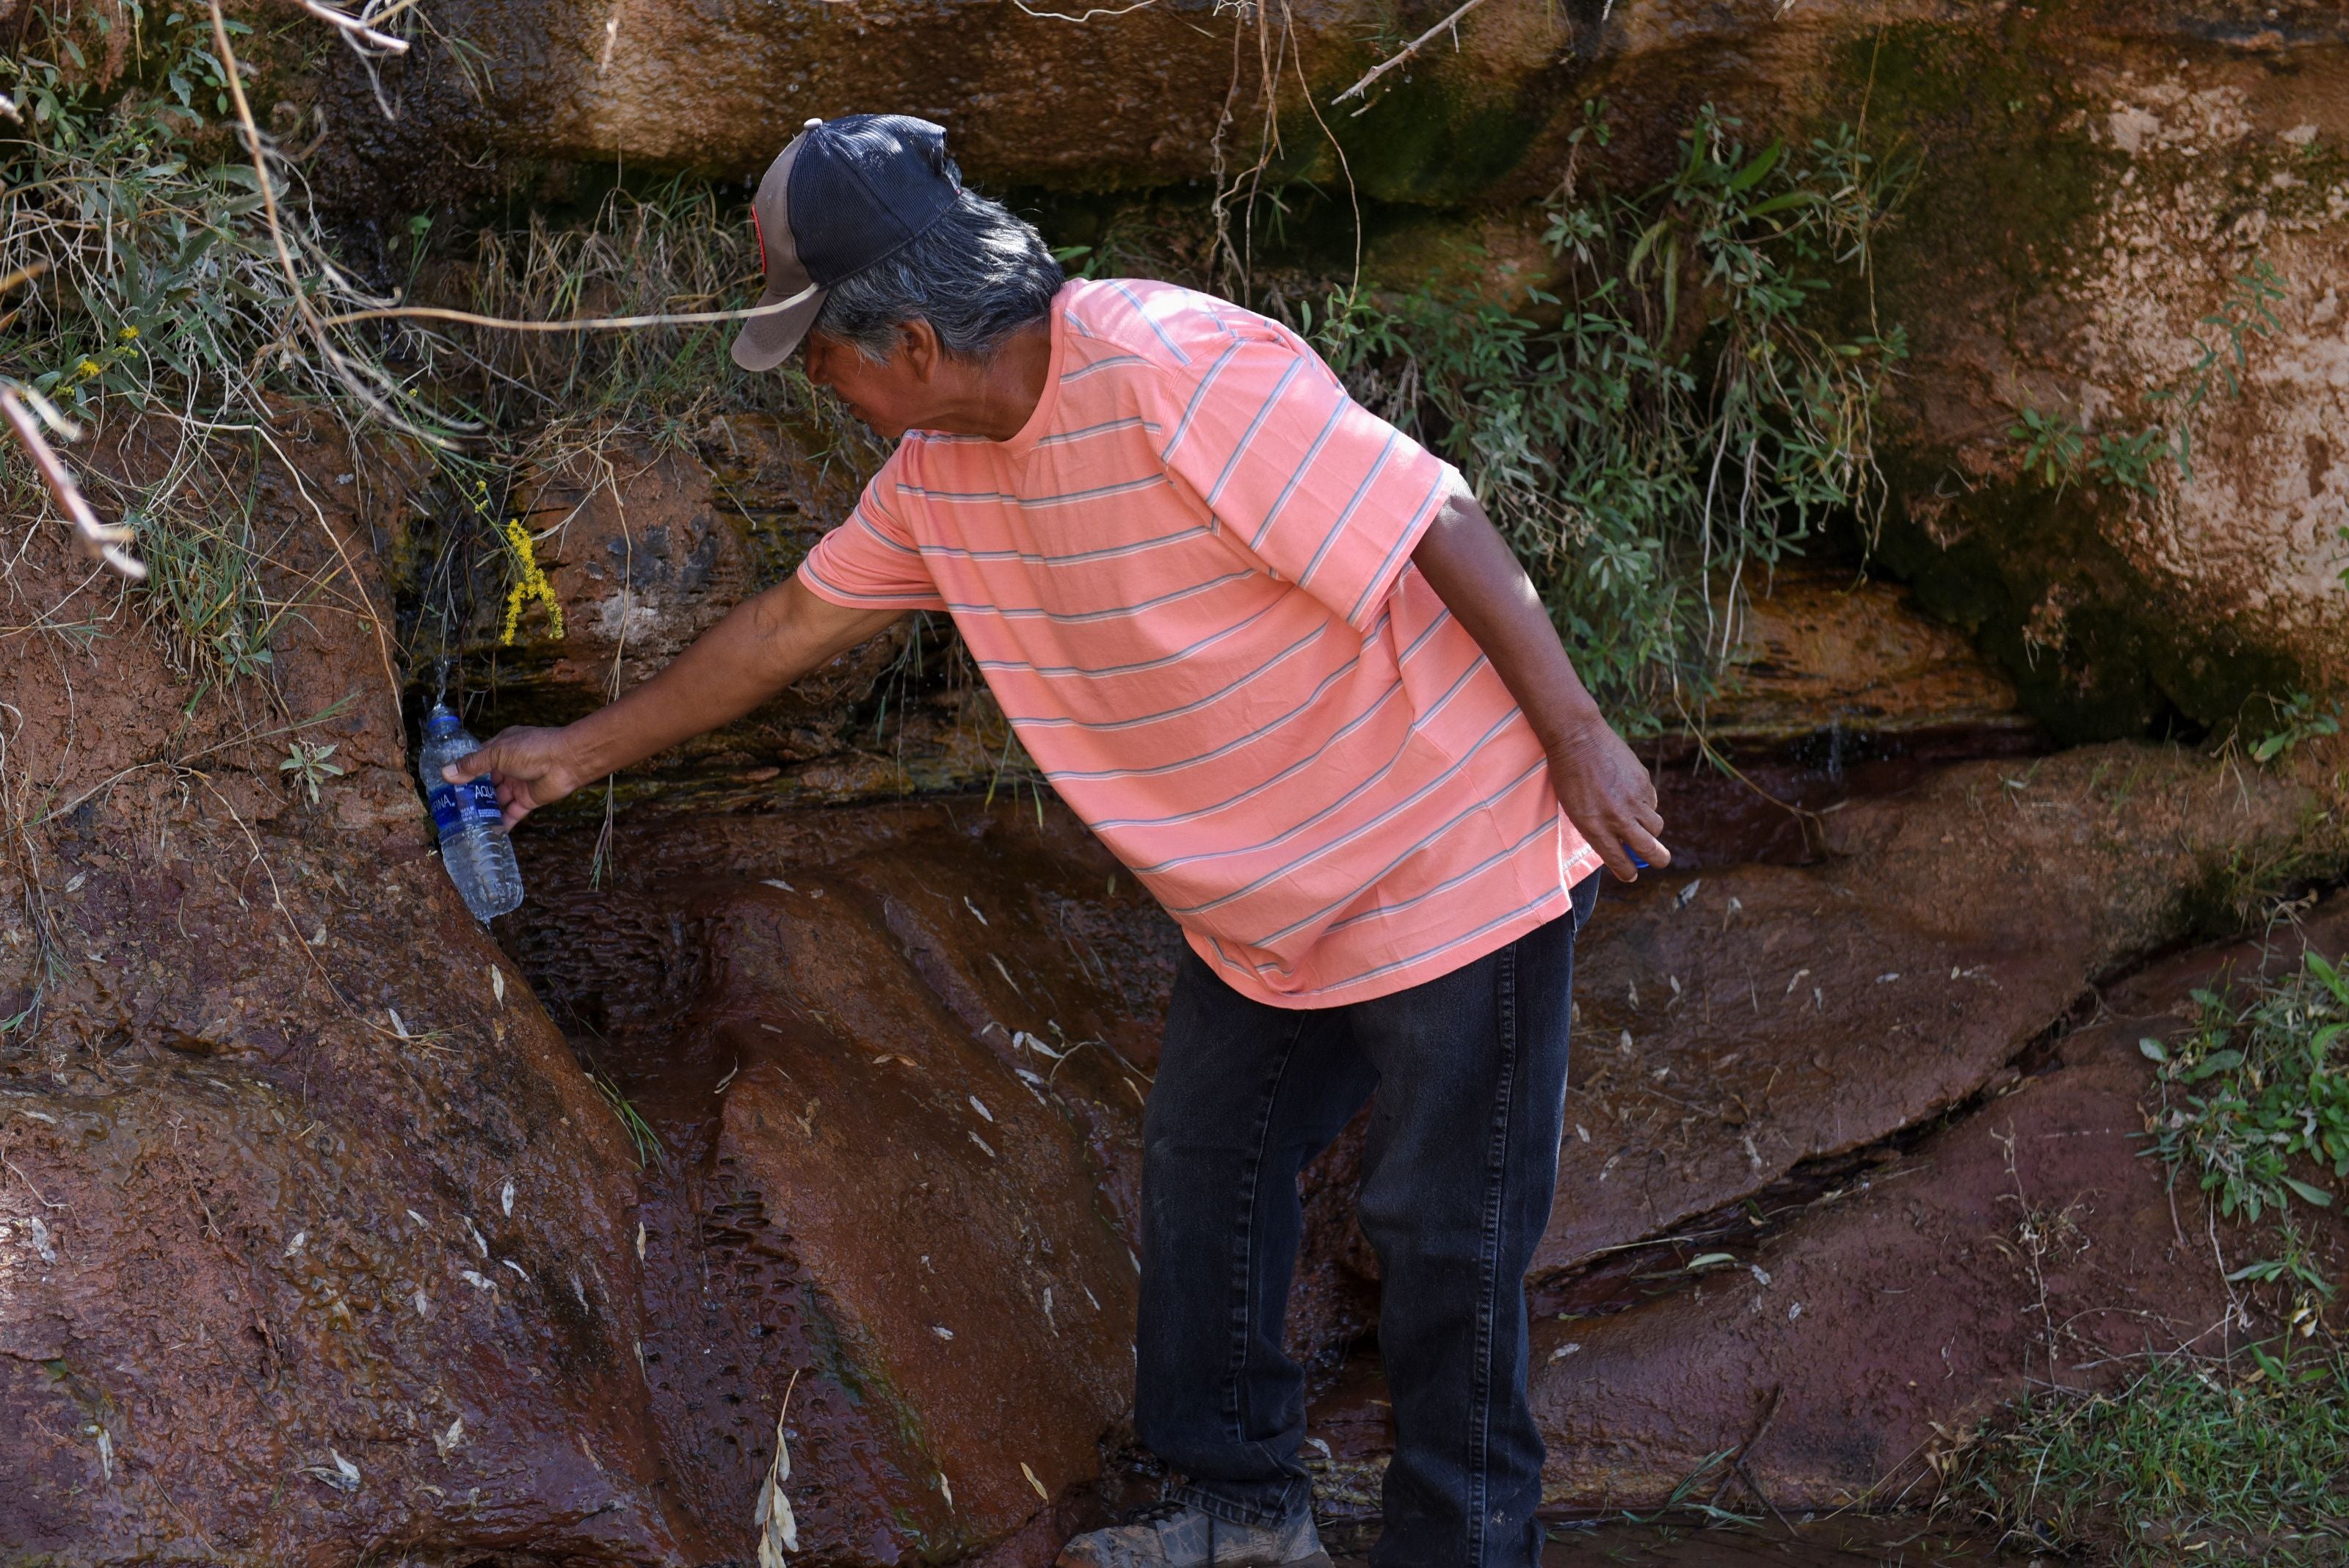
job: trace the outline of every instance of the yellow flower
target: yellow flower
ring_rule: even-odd
[[[85,358],[78,364],[77,368],[79,377],[86,379],[95,377],[102,373],[103,366],[95,359]]]
[[[532,536],[520,518],[513,518],[505,525],[504,535],[514,560],[516,578],[507,596],[505,612],[500,640],[502,646],[512,646],[515,640],[523,610],[527,601],[536,599],[546,608],[550,638],[561,641],[564,634],[561,605],[535,556]]]
[[[125,324],[119,331],[118,337],[125,342],[135,339],[140,336],[140,331],[136,326]]]

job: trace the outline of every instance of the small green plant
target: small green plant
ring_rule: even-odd
[[[2008,431],[2009,438],[2022,448],[2021,465],[2025,472],[2036,472],[2044,483],[2057,488],[2069,483],[2081,465],[2085,443],[2083,432],[2066,418],[2044,413],[2035,408],[2024,407],[2020,412],[2018,421]]]
[[[2313,694],[2295,691],[2275,707],[2276,728],[2252,746],[2252,760],[2262,764],[2288,753],[2308,740],[2340,732],[2340,709],[2337,701],[2320,710]]]
[[[2147,1037],[2139,1048],[2154,1064],[2162,1103],[2153,1128],[2154,1152],[2178,1177],[2190,1178],[2227,1219],[2277,1220],[2278,1254],[2238,1272],[2238,1278],[2265,1281],[2291,1277],[2328,1298],[2334,1287],[2315,1269],[2287,1215],[2292,1202],[2330,1209],[2335,1195],[2322,1182],[2349,1179],[2349,973],[2311,949],[2296,971],[2253,985],[2242,1001],[2208,989],[2194,992],[2199,1016],[2184,1039],[2169,1044]]]
[[[2260,257],[2232,281],[2224,304],[2197,324],[2211,330],[2195,336],[2198,359],[2178,379],[2145,396],[2168,416],[2127,433],[2104,432],[2090,445],[2084,426],[2070,418],[2023,404],[2007,433],[2020,472],[2059,493],[2075,482],[2158,495],[2160,472],[2173,469],[2179,483],[2192,483],[2193,420],[2216,389],[2233,399],[2242,395],[2240,373],[2247,368],[2249,341],[2280,329],[2272,306],[2289,295],[2282,277],[2269,262]]]
[[[197,696],[268,671],[271,636],[293,607],[268,599],[259,580],[269,556],[254,539],[250,484],[290,406],[305,405],[352,426],[396,410],[399,423],[420,410],[378,355],[381,337],[347,326],[326,330],[332,345],[308,339],[294,322],[373,303],[334,262],[293,161],[268,156],[292,275],[264,223],[262,180],[229,124],[228,78],[205,11],[86,1],[23,9],[0,63],[0,90],[16,101],[19,118],[0,139],[0,273],[23,280],[0,310],[0,380],[24,384],[101,435],[144,415],[138,477],[110,479],[94,464],[79,466],[91,502],[129,524],[152,576],[139,594],[160,626],[177,668],[200,682]],[[52,506],[9,446],[0,456],[0,511],[33,522]],[[253,27],[229,20],[226,36],[243,40]]]
[[[1883,376],[1906,352],[1899,330],[1848,336],[1830,328],[1819,301],[1839,283],[1857,283],[1895,186],[1847,130],[1805,144],[1745,145],[1733,120],[1706,109],[1682,138],[1682,159],[1671,178],[1634,196],[1563,194],[1552,202],[1547,241],[1575,280],[1563,297],[1532,290],[1526,303],[1557,324],[1477,298],[1339,291],[1297,319],[1361,401],[1454,462],[1536,580],[1578,666],[1611,708],[1649,731],[1708,700],[1734,649],[1743,595],[1835,515],[1857,515],[1868,535],[1883,493],[1874,463],[1874,406]],[[1605,140],[1603,111],[1574,134]]]
[[[342,775],[346,769],[331,761],[338,744],[295,741],[290,744],[287,756],[278,763],[279,772],[286,776],[289,787],[299,793],[305,793],[309,803],[315,806],[321,801],[320,787],[329,780]]]
[[[638,1109],[610,1079],[596,1074],[589,1074],[590,1079],[627,1135],[635,1150],[640,1169],[651,1165],[666,1168],[666,1152],[657,1133]]]
[[[2160,1358],[2112,1394],[2036,1391],[2002,1413],[1943,1462],[1940,1507],[1985,1519],[2025,1549],[2087,1554],[2093,1561],[2147,1567],[2189,1563],[2338,1563],[2349,1543],[2349,1474],[2341,1462],[2349,1443],[2349,1355],[2335,1348],[2292,1356],[2288,1341],[2251,1349],[2231,1365],[2180,1355]]]

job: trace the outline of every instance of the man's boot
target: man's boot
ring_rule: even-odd
[[[1330,1559],[1322,1548],[1309,1510],[1283,1524],[1270,1527],[1231,1523],[1184,1503],[1168,1501],[1135,1511],[1123,1524],[1081,1534],[1071,1541],[1057,1559],[1058,1568],[1331,1568]]]

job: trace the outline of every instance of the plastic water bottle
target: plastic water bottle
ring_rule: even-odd
[[[475,919],[484,922],[516,909],[523,899],[523,882],[492,780],[485,775],[458,785],[447,783],[441,773],[446,765],[479,749],[481,742],[465,730],[459,716],[443,703],[435,706],[424,722],[419,772],[436,826],[447,871]]]

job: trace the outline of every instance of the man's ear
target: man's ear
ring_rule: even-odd
[[[934,327],[926,319],[916,317],[898,326],[900,337],[899,349],[908,371],[919,381],[926,383],[934,379],[943,361],[944,353]]]

